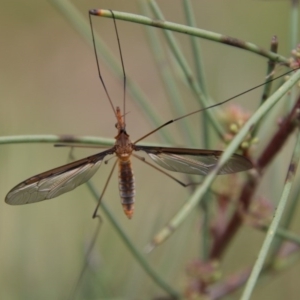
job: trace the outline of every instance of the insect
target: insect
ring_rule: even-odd
[[[96,51],[94,35],[92,29],[92,34],[99,76],[117,121],[116,126],[118,132],[114,146],[106,150],[96,154],[70,163],[34,176],[22,182],[9,191],[6,197],[5,202],[12,205],[17,205],[33,203],[53,198],[70,191],[89,180],[96,172],[107,155],[115,155],[117,159],[114,168],[118,162],[119,172],[119,191],[122,205],[126,216],[130,219],[134,213],[135,191],[135,183],[133,171],[131,165],[131,156],[133,156],[142,159],[134,153],[141,151],[146,152],[151,159],[157,164],[167,170],[177,172],[189,174],[204,175],[208,174],[216,165],[223,152],[216,150],[209,150],[169,147],[155,147],[139,145],[137,143],[162,128],[178,120],[203,110],[201,109],[167,122],[134,142],[131,141],[126,131],[125,116],[125,99],[123,113],[119,107],[114,108],[113,104],[108,93],[101,74]],[[219,174],[229,174],[247,170],[252,168],[252,163],[245,157],[235,153],[227,162],[219,172]],[[126,79],[118,33],[115,18],[113,18],[118,42],[124,77]],[[97,15],[97,10],[91,10],[89,15],[92,28],[91,15]],[[124,82],[124,96],[125,94],[125,80]]]

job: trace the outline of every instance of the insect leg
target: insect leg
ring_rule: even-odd
[[[203,182],[191,183],[185,183],[179,180],[170,174],[161,169],[150,163],[146,161],[146,158],[139,156],[135,154],[132,154],[132,156],[133,156],[141,161],[155,169],[160,172],[167,176],[179,184],[184,187],[186,187],[194,185],[198,185],[202,183]]]
[[[112,175],[118,161],[119,160],[116,160],[112,168],[107,180],[105,184],[102,192],[99,198],[97,205],[93,214],[93,218],[96,218],[98,216],[97,213],[99,207],[101,203],[101,201],[107,188],[107,187]]]

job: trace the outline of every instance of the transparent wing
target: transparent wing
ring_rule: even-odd
[[[106,155],[114,153],[114,148],[102,152],[94,155],[68,164],[45,172],[34,176],[22,182],[9,191],[5,198],[5,202],[12,205],[18,205],[38,202],[44,200],[53,198],[72,190],[89,180],[93,176],[100,166],[103,159]]]
[[[139,146],[135,146],[135,151],[145,151],[149,155],[152,160],[162,167],[168,170],[183,173],[201,175],[206,175],[217,165],[219,158],[222,155],[223,151],[197,149],[158,147]],[[234,154],[221,169],[218,174],[227,174],[239,172],[247,170],[253,167],[252,163],[246,157],[236,154]]]

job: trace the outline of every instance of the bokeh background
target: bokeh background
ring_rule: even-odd
[[[57,11],[50,1],[1,1],[0,20],[1,51],[0,60],[0,136],[32,134],[67,134],[112,137],[116,134],[114,117],[97,76],[95,58],[91,46],[79,35],[62,14]],[[95,207],[95,201],[84,185],[72,192],[53,200],[26,206],[13,207],[4,203],[5,196],[12,187],[28,177],[66,163],[68,158],[69,149],[55,149],[51,144],[13,144],[1,146],[0,165],[0,270],[0,299],[66,299],[74,287],[86,259],[85,250],[89,244],[97,224],[91,217]],[[198,1],[192,1],[198,27],[239,38],[269,49],[271,37],[275,34],[279,37],[279,53],[288,57],[291,49],[289,35],[290,1]],[[156,286],[135,261],[102,213],[103,223],[92,257],[93,263],[82,280],[76,295],[80,299],[149,299],[163,294],[162,290]],[[116,173],[105,196],[105,201],[137,248],[141,250],[180,207],[188,197],[189,192],[172,181],[137,161],[133,161],[137,190],[135,215],[129,222],[125,216],[119,202]],[[264,81],[267,64],[267,60],[245,51],[206,41],[201,41],[209,94],[219,102]],[[143,89],[153,108],[164,122],[176,116],[168,102],[159,74],[160,70],[155,64],[143,26],[127,22],[118,22],[120,38],[127,74]],[[185,272],[187,263],[199,257],[200,241],[201,214],[196,210],[169,240],[149,255],[149,261],[171,285],[180,290],[184,290],[188,279]],[[225,275],[254,262],[264,236],[244,226],[227,252],[222,268]],[[254,299],[297,299],[299,292],[299,263],[266,284],[262,283],[254,294]],[[138,1],[71,1],[87,21],[90,8],[109,8],[120,11],[140,13]],[[127,129],[133,140],[153,129],[143,112],[127,97]],[[94,18],[95,29],[108,45],[113,53],[118,54],[116,39],[111,19]],[[185,24],[181,1],[157,1],[167,20]],[[122,85],[120,80],[111,75],[104,62],[100,61],[107,85],[116,105],[122,105]],[[274,186],[282,187],[289,156],[288,150],[269,171]],[[174,140],[174,146],[201,147],[201,131],[197,125],[193,134],[200,137],[197,145],[187,145],[179,124],[165,129]],[[262,90],[258,90],[234,101],[250,111],[256,108]],[[190,111],[199,108],[189,89],[182,85],[182,99]],[[93,179],[100,192],[110,169],[111,163],[102,167]],[[187,58],[191,63],[191,54],[188,37],[176,33]],[[278,191],[270,190],[270,184],[263,182],[259,193],[279,197]],[[76,149],[74,155],[79,158],[89,155],[96,151]],[[153,135],[146,141],[159,143],[163,142],[159,135]],[[220,142],[212,142],[212,148],[221,148]],[[259,136],[263,138],[271,133],[261,131]],[[191,122],[198,122],[199,116],[193,116]],[[162,46],[168,51],[162,39]]]

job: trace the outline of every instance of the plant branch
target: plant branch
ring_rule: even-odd
[[[256,165],[257,170],[261,175],[266,167],[280,150],[294,130],[297,126],[297,122],[295,120],[299,114],[297,112],[300,107],[300,96],[297,101],[292,110],[282,123],[267,146],[263,152],[257,160]],[[233,215],[227,226],[224,230],[222,235],[217,239],[215,239],[211,252],[210,257],[212,259],[220,258],[224,252],[226,248],[232,239],[235,235],[242,224],[243,219],[238,208]],[[257,187],[260,182],[260,177],[253,175],[249,175],[248,179],[244,185],[239,198],[239,202],[244,212],[247,211],[251,202],[251,199],[255,192]]]

